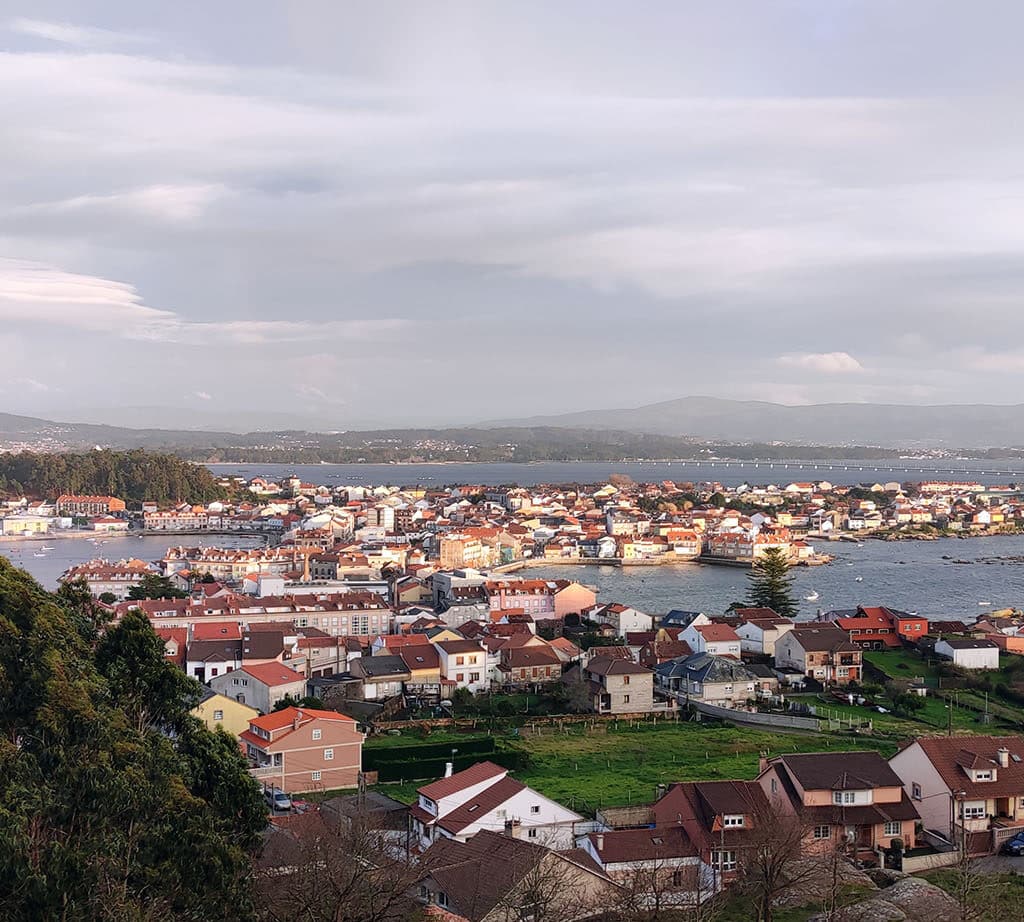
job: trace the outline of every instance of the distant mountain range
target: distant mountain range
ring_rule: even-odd
[[[694,396],[631,408],[592,410],[556,415],[502,420],[481,424],[506,427],[527,427],[540,426],[621,430],[713,441],[738,442],[777,442],[814,445],[865,445],[923,447],[999,447],[1024,445],[1024,405],[941,405],[927,406],[844,403],[791,406],[759,401],[743,401]]]
[[[743,457],[756,448],[770,449],[770,457],[812,457],[802,449],[807,446],[833,446],[833,458],[845,447],[861,447],[852,457],[865,457],[864,446],[884,448],[890,453],[898,448],[997,449],[1024,446],[1024,405],[958,405],[936,406],[844,404],[789,406],[766,402],[690,397],[635,408],[596,410],[444,428],[402,428],[324,432],[295,428],[242,432],[200,427],[207,419],[190,428],[137,428],[78,422],[60,422],[34,417],[0,413],[0,447],[58,451],[93,447],[166,449],[194,459],[234,459],[304,454],[309,460],[414,459],[513,460],[688,457],[703,446],[726,449],[744,446]]]

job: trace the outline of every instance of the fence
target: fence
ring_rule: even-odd
[[[775,727],[816,731],[820,730],[821,721],[813,717],[803,717],[790,715],[756,712],[717,706],[702,702],[690,700],[690,705],[701,714],[739,724]]]

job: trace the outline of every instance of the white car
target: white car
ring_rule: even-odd
[[[292,806],[292,802],[289,796],[284,792],[278,789],[274,789],[264,792],[269,806],[276,811],[285,811],[290,810]]]

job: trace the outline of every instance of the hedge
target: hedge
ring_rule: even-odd
[[[405,761],[393,761],[380,763],[376,769],[379,782],[400,782],[433,780],[444,776],[447,763],[453,760],[449,759],[413,759]],[[528,754],[513,750],[491,753],[486,760],[494,762],[512,771],[526,768],[529,763]],[[460,754],[455,757],[453,765],[455,771],[461,771],[483,760],[478,756]],[[364,764],[364,770],[373,770]]]
[[[447,743],[429,743],[405,746],[385,747],[364,747],[363,756],[364,770],[371,771],[376,770],[382,765],[395,762],[413,762],[419,760],[449,760],[453,749],[458,749],[458,757],[469,757],[474,761],[479,761],[493,753],[496,748],[496,740],[492,736],[486,738],[461,740]]]

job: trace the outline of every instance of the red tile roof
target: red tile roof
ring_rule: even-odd
[[[507,774],[507,769],[488,761],[484,761],[473,765],[466,769],[432,783],[419,788],[418,793],[431,800],[435,801],[491,779],[496,779]]]
[[[305,676],[279,663],[266,663],[264,664],[248,664],[236,672],[244,672],[253,678],[270,687],[274,687],[282,685],[305,681]]]
[[[315,719],[322,719],[344,721],[351,723],[356,723],[353,719],[335,711],[307,708],[288,707],[263,716],[251,719],[250,726],[255,726],[270,732],[292,725],[297,717],[300,724]]]

